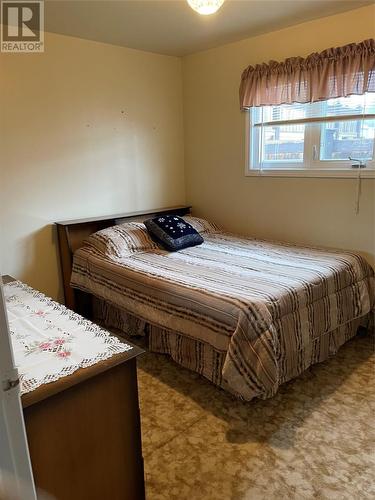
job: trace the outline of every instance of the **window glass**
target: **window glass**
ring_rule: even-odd
[[[284,125],[282,126],[269,126],[263,128],[262,154],[261,157],[264,162],[302,162],[304,157],[304,125]]]
[[[375,127],[374,120],[353,120],[349,121],[339,121],[322,124],[321,129],[320,160],[347,160],[350,156],[358,159],[369,160],[373,159],[374,143],[374,135]]]
[[[251,127],[249,137],[249,148],[248,155],[250,162],[250,168],[259,169],[329,169],[351,169],[352,165],[349,157],[365,161],[368,169],[375,169],[374,145],[375,141],[375,119],[370,115],[375,115],[375,93],[369,93],[364,95],[352,96],[305,104],[298,103],[285,105],[257,107],[251,109]]]

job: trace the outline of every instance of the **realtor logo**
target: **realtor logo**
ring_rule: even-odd
[[[1,52],[23,53],[36,52],[44,52],[44,1],[14,0],[3,0],[1,3]]]

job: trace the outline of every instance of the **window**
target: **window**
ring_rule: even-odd
[[[375,177],[375,157],[374,153],[375,135],[375,93],[332,99],[315,103],[299,104],[299,103],[274,106],[253,107],[245,115],[248,123],[247,132],[247,171],[249,175],[258,174],[269,175],[358,176],[358,169],[351,166],[359,162],[350,161],[349,157],[361,160],[366,167],[361,169],[361,175]]]

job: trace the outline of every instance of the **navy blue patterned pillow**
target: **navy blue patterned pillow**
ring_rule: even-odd
[[[173,215],[164,215],[146,220],[144,223],[148,231],[153,238],[167,249],[171,251],[176,251],[185,248],[201,244],[204,241],[201,235],[188,223],[183,218]]]

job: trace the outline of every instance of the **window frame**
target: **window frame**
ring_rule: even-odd
[[[260,163],[260,152],[261,146],[259,138],[260,128],[253,127],[253,108],[245,111],[246,155],[245,176],[252,176],[291,177],[329,177],[356,178],[359,174],[358,169],[351,167],[352,162],[349,160],[320,160],[321,134],[321,125],[318,123],[305,123],[304,157],[304,161],[284,161],[262,163],[267,167],[262,169]],[[373,159],[366,162],[366,168],[361,168],[360,171],[361,178],[375,178],[375,139],[374,141],[374,148]],[[313,155],[313,145],[317,146],[316,153]],[[258,135],[258,139],[254,138]]]

